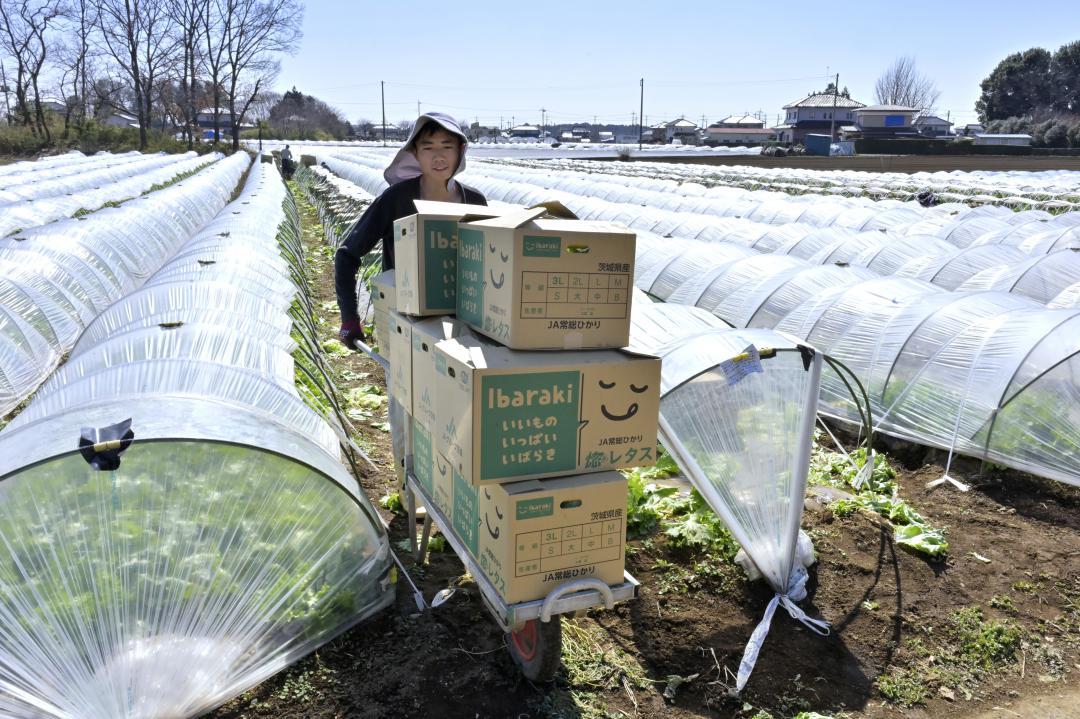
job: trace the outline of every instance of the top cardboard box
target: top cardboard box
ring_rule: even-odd
[[[540,207],[499,217],[458,224],[457,316],[476,330],[513,349],[608,349],[625,347],[629,342],[631,295],[635,258],[636,234],[614,223],[542,218],[547,209]]]
[[[417,316],[453,314],[456,307],[458,221],[463,218],[493,218],[508,213],[519,212],[518,208],[499,209],[486,206],[414,200],[417,213],[394,222],[394,246],[396,277],[396,311]]]

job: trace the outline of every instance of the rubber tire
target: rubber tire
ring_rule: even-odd
[[[546,623],[536,619],[531,620],[524,625],[521,631],[507,634],[506,639],[508,650],[526,678],[535,682],[547,682],[553,680],[561,662],[562,642],[562,630],[561,619],[556,616]]]

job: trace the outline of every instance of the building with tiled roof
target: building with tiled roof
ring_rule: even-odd
[[[784,106],[785,114],[783,123],[774,128],[780,142],[801,143],[807,134],[828,134],[832,126],[850,125],[855,122],[855,110],[865,107],[865,104],[844,96],[827,93],[814,93],[800,100]]]
[[[747,114],[742,116],[732,115],[710,126],[710,127],[731,128],[764,128],[765,122],[762,120],[752,115]]]

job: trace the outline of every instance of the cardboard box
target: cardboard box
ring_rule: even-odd
[[[392,455],[396,479],[396,490],[400,492],[403,488],[407,474],[413,471],[413,465],[412,422],[410,417],[402,412],[401,419],[402,446],[399,451],[397,447],[392,447]],[[391,415],[387,420],[393,424],[394,420]]]
[[[437,395],[435,441],[437,450],[453,463],[456,470],[475,484],[498,483],[654,464],[656,455],[661,362],[657,357],[614,350],[552,353],[513,351],[469,334],[436,344]]]
[[[410,424],[412,435],[412,473],[428,495],[433,497],[434,491],[435,454],[430,434],[414,417],[410,417]]]
[[[395,270],[391,269],[378,274],[371,280],[372,290],[372,304],[376,312],[381,311],[386,312],[397,311],[396,298]]]
[[[546,209],[538,208],[502,217],[461,223],[458,230],[457,317],[493,339],[514,349],[580,349],[625,347],[629,342],[631,295],[635,258],[636,234],[612,223],[540,218]]]
[[[465,333],[471,334],[468,326],[451,317],[440,317],[413,321],[411,342],[412,360],[412,397],[414,417],[431,433],[436,426],[436,413],[438,376],[435,367],[435,345],[440,341],[453,338]]]
[[[562,583],[583,578],[594,578],[611,585],[623,582],[627,480],[617,471],[593,474],[480,487],[473,515],[466,500],[455,504],[454,527],[476,527],[475,559],[485,575],[508,603],[541,599]]]
[[[438,452],[434,452],[433,493],[433,499],[435,504],[452,524],[454,515],[454,478],[456,474],[450,462]]]
[[[390,375],[387,379],[388,391],[404,408],[407,414],[413,415],[412,397],[412,321],[398,312],[390,312],[388,316],[388,329],[389,339],[387,343],[389,350]]]
[[[394,222],[394,252],[396,273],[396,308],[398,312],[414,315],[441,315],[455,313],[456,303],[458,221],[464,217],[479,218],[491,218],[512,211],[493,209],[486,206],[414,200],[417,213]]]
[[[371,300],[374,311],[375,338],[381,354],[389,360],[390,356],[389,337],[389,313],[396,310],[396,299],[395,274],[394,270],[387,270],[374,277],[371,282],[372,286]]]

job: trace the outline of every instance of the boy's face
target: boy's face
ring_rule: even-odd
[[[446,182],[452,177],[458,165],[460,149],[460,139],[455,135],[441,128],[415,142],[415,153],[423,175]]]

